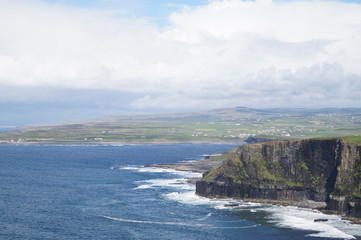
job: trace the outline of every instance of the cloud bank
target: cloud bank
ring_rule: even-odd
[[[51,88],[87,90],[117,91],[137,95],[127,106],[139,109],[152,108],[156,109],[209,108],[242,105],[257,107],[310,106],[324,107],[331,106],[361,106],[361,67],[361,4],[332,1],[298,1],[276,2],[269,0],[246,1],[236,0],[210,1],[207,5],[195,7],[184,7],[169,15],[169,25],[160,27],[147,18],[137,18],[124,15],[122,10],[85,9],[30,0],[0,1],[0,88]],[[18,97],[5,95],[0,100],[8,101]]]

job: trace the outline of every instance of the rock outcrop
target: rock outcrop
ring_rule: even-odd
[[[228,154],[228,159],[221,165],[205,173],[203,179],[196,182],[196,193],[201,196],[212,197],[232,197],[246,199],[263,199],[299,202],[299,201],[323,203],[324,209],[339,212],[351,217],[361,218],[361,144],[354,143],[347,138],[329,139],[289,140],[242,145]]]

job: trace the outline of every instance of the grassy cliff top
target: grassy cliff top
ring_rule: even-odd
[[[357,144],[355,145],[361,146],[361,136],[351,136],[347,137],[341,137],[341,140],[342,138],[345,142],[350,143]]]
[[[361,146],[361,136],[336,136],[334,137],[319,137],[313,138],[295,139],[282,139],[272,140],[272,142],[277,141],[295,141],[306,140],[304,141],[311,140],[333,140],[340,139],[344,141],[345,143],[349,143],[354,144],[358,146]],[[265,144],[269,141],[262,141],[264,142],[251,143],[254,144]],[[269,142],[271,142],[270,140]]]
[[[361,146],[361,136],[341,136],[339,137],[328,137],[314,138],[308,139],[311,140],[325,140],[342,139],[345,143],[349,143],[354,144],[358,146]]]

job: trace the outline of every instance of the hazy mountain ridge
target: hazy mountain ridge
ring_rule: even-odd
[[[23,126],[5,134],[0,134],[0,139],[4,142],[10,141],[35,142],[44,141],[75,142],[109,142],[114,141],[135,142],[161,142],[174,141],[178,142],[191,141],[234,141],[243,140],[249,137],[267,137],[275,139],[290,138],[324,137],[335,136],[361,135],[361,108],[326,108],[322,109],[300,108],[288,108],[258,109],[243,107],[234,107],[187,113],[136,115],[112,116],[67,122],[38,125]]]

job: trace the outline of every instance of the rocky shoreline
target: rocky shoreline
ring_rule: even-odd
[[[361,219],[353,217],[349,217],[342,214],[342,212],[332,211],[328,210],[324,210],[326,203],[322,202],[318,202],[310,200],[282,200],[266,199],[248,198],[244,199],[235,197],[234,199],[241,200],[245,202],[259,203],[276,205],[285,206],[291,206],[303,208],[316,209],[326,214],[332,214],[341,215],[343,220],[349,221],[355,224],[361,224]],[[145,167],[155,167],[160,168],[173,169],[179,171],[188,171],[201,173],[205,173],[214,167],[220,166],[224,161],[220,161],[212,160],[212,156],[208,156],[204,159],[193,161],[174,164],[157,164],[145,165]],[[202,179],[201,178],[190,178],[186,181],[193,184],[195,184]],[[218,199],[225,198],[221,196],[219,197],[209,197],[212,198],[220,198]]]
[[[194,172],[203,173],[209,170],[214,167],[220,166],[223,162],[221,161],[212,160],[211,156],[208,156],[204,158],[205,159],[191,161],[183,162],[175,164],[155,164],[145,165],[145,167],[156,167],[163,168],[172,169],[180,171],[190,171]]]
[[[190,161],[174,164],[153,164],[145,165],[145,167],[153,167],[169,169],[173,169],[179,171],[188,171],[200,173],[203,173],[208,171],[214,167],[220,166],[222,163],[222,161],[218,161],[212,160],[211,156],[204,157],[206,158],[200,160]],[[201,180],[201,178],[189,178],[188,177],[187,182],[195,185],[198,180]]]

